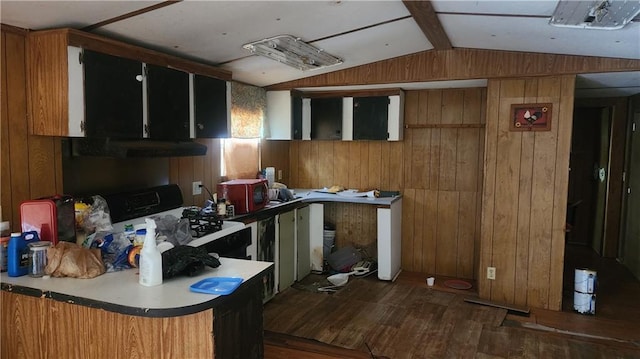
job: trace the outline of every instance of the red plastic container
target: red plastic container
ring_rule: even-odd
[[[57,209],[54,200],[44,199],[38,200],[28,200],[20,204],[21,227],[23,232],[36,231],[41,241],[51,241],[53,245],[57,244],[58,240]]]

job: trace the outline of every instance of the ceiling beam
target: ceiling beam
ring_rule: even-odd
[[[144,8],[121,15],[113,18],[107,19],[102,21],[85,27],[80,30],[88,32],[100,27],[101,27],[120,21],[139,15],[155,10],[177,3],[181,2],[183,0],[168,0]]]
[[[409,11],[416,22],[429,41],[434,47],[435,50],[448,50],[453,48],[451,43],[432,5],[430,0],[421,0],[417,1],[413,0],[403,0],[404,5]]]

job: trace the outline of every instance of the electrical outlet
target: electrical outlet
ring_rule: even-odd
[[[496,268],[494,267],[487,267],[487,279],[494,280],[495,280],[496,272]]]
[[[192,195],[198,195],[202,194],[202,183],[201,181],[197,181],[192,183]]]
[[[282,180],[282,170],[278,170],[277,173],[277,180],[280,181]]]

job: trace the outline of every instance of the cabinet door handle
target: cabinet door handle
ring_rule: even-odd
[[[199,130],[203,130],[204,129],[204,125],[200,123],[198,123],[197,126]]]
[[[143,76],[141,75],[136,75],[135,79],[139,82],[142,82],[143,80]]]

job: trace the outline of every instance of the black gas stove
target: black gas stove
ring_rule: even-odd
[[[199,238],[204,236],[222,230],[223,218],[210,208],[202,208],[193,206],[195,207],[185,207],[182,212],[182,218],[189,219],[191,234],[193,238]]]

